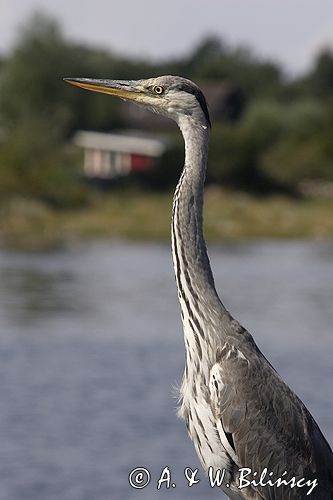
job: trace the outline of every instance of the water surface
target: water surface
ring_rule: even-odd
[[[203,472],[199,471],[200,484],[188,488],[182,472],[186,466],[197,468],[199,464],[182,422],[176,416],[176,386],[180,384],[184,362],[183,341],[169,247],[156,244],[132,244],[108,242],[45,253],[30,254],[1,251],[0,259],[0,500],[54,500],[159,499],[222,498],[221,492],[209,488]],[[210,252],[217,287],[226,306],[253,334],[259,346],[284,378],[308,406],[329,441],[333,442],[332,352],[333,348],[333,243],[269,242],[242,243],[213,247]],[[143,490],[135,490],[128,485],[128,472],[139,466],[151,470],[151,484]],[[176,488],[156,490],[156,483],[164,466],[169,466]]]

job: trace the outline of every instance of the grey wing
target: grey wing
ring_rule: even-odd
[[[233,339],[217,351],[216,362],[211,370],[209,387],[211,407],[216,420],[216,425],[223,445],[238,468],[248,468],[257,473],[256,477],[247,476],[249,480],[254,479],[258,481],[261,473],[267,468],[266,480],[274,481],[280,478],[289,480],[293,477],[322,481],[313,491],[310,498],[333,499],[332,473],[333,456],[329,446],[312,417],[299,399],[282,380],[255,345],[250,335],[246,332],[245,338],[239,343]],[[252,488],[257,492],[258,498],[281,500],[309,498],[306,494],[310,487],[304,486],[300,488],[280,485],[280,486],[259,485]],[[321,495],[319,489],[322,485]]]

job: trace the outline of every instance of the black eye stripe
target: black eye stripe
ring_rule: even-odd
[[[211,125],[208,108],[206,100],[204,95],[201,90],[197,87],[195,87],[185,83],[182,83],[174,87],[176,90],[180,90],[191,94],[195,96],[200,105],[203,112],[210,127]]]

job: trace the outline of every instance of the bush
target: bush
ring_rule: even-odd
[[[270,178],[286,186],[296,188],[302,180],[315,179],[333,180],[333,158],[328,156],[326,153],[321,140],[316,137],[295,141],[291,139],[286,139],[278,143],[261,158],[261,168]]]
[[[333,151],[331,147],[331,140],[333,129],[330,124],[328,113],[320,102],[311,99],[297,101],[291,105],[284,107],[284,129],[278,140],[274,142],[268,150],[262,152],[259,164],[261,170],[274,181],[286,186],[294,188],[304,179],[333,179]]]
[[[36,127],[32,130],[27,130],[23,127],[18,129],[4,142],[0,146],[0,196],[2,200],[15,196],[30,197],[44,201],[55,207],[62,208],[81,205],[87,198],[86,190],[80,181],[78,172],[75,167],[76,161],[76,154],[55,141],[50,143],[48,135],[43,134],[43,130]]]

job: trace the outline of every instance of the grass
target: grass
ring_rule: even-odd
[[[172,203],[172,193],[120,192],[116,191],[96,198],[88,207],[78,210],[54,211],[43,204],[32,200],[16,199],[0,207],[0,244],[7,247],[24,248],[43,248],[66,244],[71,241],[114,237],[118,238],[148,240],[168,240],[170,236],[170,219]],[[206,190],[204,218],[205,222],[205,234],[208,240],[215,241],[256,238],[333,238],[333,199],[316,199],[296,200],[279,196],[260,198],[210,187]]]

